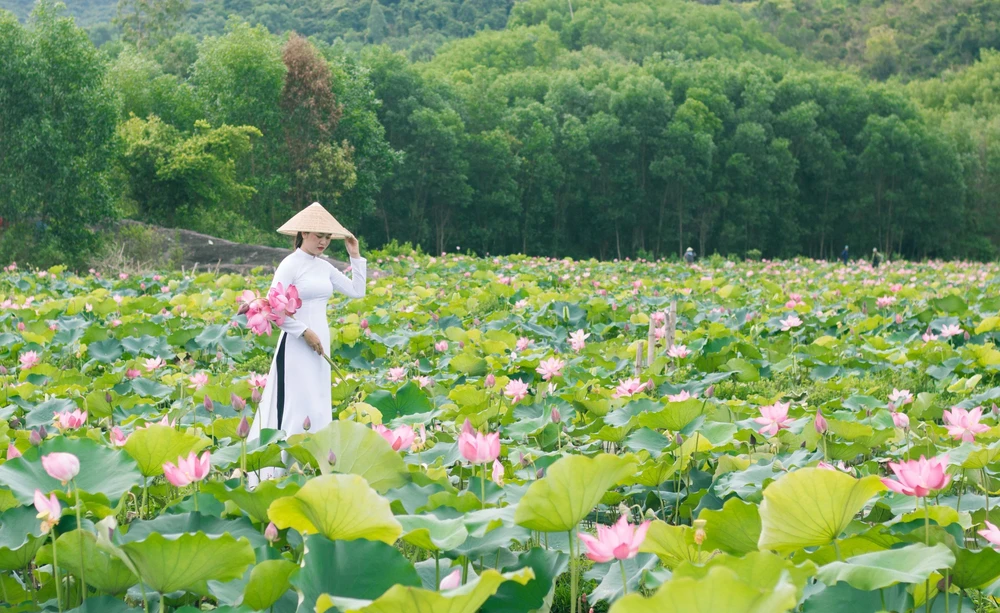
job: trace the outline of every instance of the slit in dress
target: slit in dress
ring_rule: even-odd
[[[287,335],[283,333],[278,349],[277,360],[277,425],[278,429],[283,429],[283,423],[285,392],[285,347]]]

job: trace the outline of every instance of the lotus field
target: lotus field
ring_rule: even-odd
[[[9,265],[0,278],[0,455],[0,609],[15,611],[192,611],[526,613],[530,611],[648,613],[989,611],[1000,588],[1000,428],[997,421],[1000,285],[996,264],[942,263],[843,266],[811,261],[681,263],[371,255],[367,297],[353,301],[335,297],[331,307],[334,401],[332,425],[292,436],[273,430],[247,437],[279,335],[254,336],[237,310],[243,290],[266,291],[271,275],[75,275],[61,268],[32,272]],[[270,466],[288,466],[286,476],[254,485],[253,473]]]

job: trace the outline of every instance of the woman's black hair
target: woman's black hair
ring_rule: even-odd
[[[303,236],[302,232],[297,232],[296,236],[294,240],[294,248],[297,249],[301,247],[303,243]]]

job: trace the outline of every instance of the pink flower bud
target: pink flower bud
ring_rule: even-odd
[[[241,412],[245,409],[246,405],[246,400],[245,400],[233,392],[231,394],[231,403],[234,409]]]
[[[273,543],[277,541],[279,537],[279,533],[276,525],[271,521],[266,528],[264,534],[265,539],[269,542]]]
[[[337,459],[337,457],[335,453],[331,450],[328,455],[327,459],[330,466],[332,466],[336,465]]]
[[[369,324],[367,319],[362,319],[360,322],[360,327],[363,329],[367,329],[369,328]]]
[[[303,422],[303,430],[308,432],[310,430],[311,426],[311,421],[309,417],[307,416]]]
[[[210,397],[206,395],[203,400],[203,405],[206,411],[210,413],[214,412],[214,404]]]
[[[705,399],[706,398],[710,398],[714,397],[715,387],[714,385],[710,385],[706,390],[704,394]]]
[[[558,408],[553,407],[551,412],[551,416],[552,422],[558,424],[561,420],[561,415]]]
[[[31,445],[36,447],[40,445],[43,439],[38,430],[33,429],[29,436],[29,442]]]
[[[246,439],[250,432],[250,426],[248,421],[245,415],[244,415],[238,425],[236,432],[238,437],[242,439]]]
[[[255,387],[252,392],[251,397],[251,401],[256,405],[260,403],[262,397],[262,393],[259,388]]]
[[[828,423],[821,411],[817,410],[817,413],[814,422],[814,426],[816,431],[821,435],[826,433],[828,429]]]
[[[485,381],[485,386],[489,388],[495,387],[496,381],[496,377],[491,373],[486,376]]]

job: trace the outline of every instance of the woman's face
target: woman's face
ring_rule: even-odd
[[[304,232],[303,237],[302,250],[312,255],[320,255],[327,247],[332,239],[331,234],[327,233],[322,233]]]

